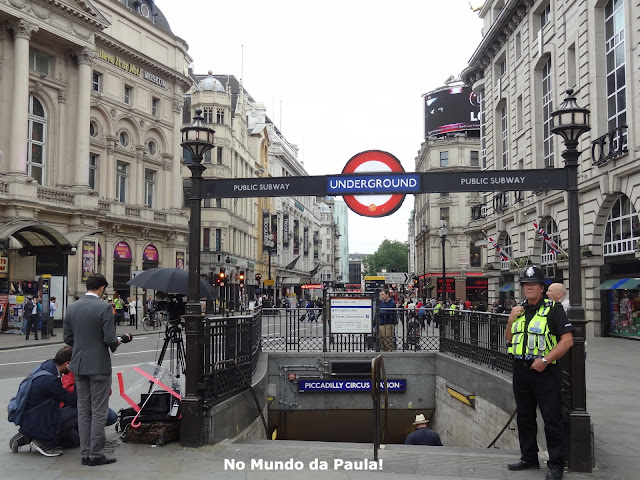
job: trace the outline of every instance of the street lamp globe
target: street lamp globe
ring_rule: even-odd
[[[555,134],[559,135],[564,139],[565,143],[570,142],[577,142],[579,137],[584,133],[590,130],[590,111],[585,108],[580,108],[577,104],[575,96],[573,96],[573,89],[566,90],[567,96],[561,106],[556,110],[551,113],[551,131]]]
[[[189,151],[194,158],[201,159],[207,151],[213,148],[214,130],[205,126],[203,117],[201,115],[203,110],[199,108],[195,110],[196,115],[193,119],[192,125],[181,128],[181,146],[189,150]]]

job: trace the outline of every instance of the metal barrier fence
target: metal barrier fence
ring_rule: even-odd
[[[335,333],[331,332],[331,321],[325,309],[319,308],[263,308],[262,333],[264,351],[316,351],[349,352],[376,351],[379,347],[379,337],[374,334],[355,334]],[[400,351],[419,350],[428,350],[437,351],[439,347],[439,330],[437,320],[429,310],[424,318],[418,317],[415,312],[402,308],[382,310],[391,310],[397,319],[393,340],[394,350]]]
[[[203,357],[199,371],[198,392],[202,397],[206,408],[248,387],[247,381],[255,371],[261,350],[261,324],[262,316],[259,309],[252,315],[230,316],[219,317],[207,316],[203,318],[202,353]]]
[[[440,351],[452,354],[492,368],[506,372],[512,372],[512,358],[507,352],[507,342],[505,336],[505,330],[509,315],[493,313],[462,310],[443,310],[439,312],[440,320]]]

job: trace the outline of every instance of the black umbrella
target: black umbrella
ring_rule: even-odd
[[[129,285],[168,293],[188,295],[188,272],[184,270],[176,268],[158,268],[147,269],[126,283]],[[211,286],[202,279],[200,279],[200,296],[211,299],[215,298]]]

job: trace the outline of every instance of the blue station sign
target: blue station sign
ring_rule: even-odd
[[[374,194],[394,194],[419,193],[421,188],[420,178],[420,174],[410,173],[404,173],[396,174],[391,173],[387,174],[347,175],[328,176],[327,181],[327,193],[330,195],[340,195],[347,194],[351,195]]]
[[[334,380],[312,379],[300,379],[298,382],[298,391],[302,393],[317,392],[370,392],[372,384],[371,380],[363,379],[348,379]],[[386,382],[389,392],[402,392],[406,391],[406,379],[391,379]],[[384,390],[384,382],[380,381],[380,388]]]

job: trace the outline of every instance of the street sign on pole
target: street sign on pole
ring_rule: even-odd
[[[385,283],[389,284],[393,283],[400,284],[408,284],[410,279],[409,274],[404,272],[396,272],[386,273],[382,274],[385,278]]]

